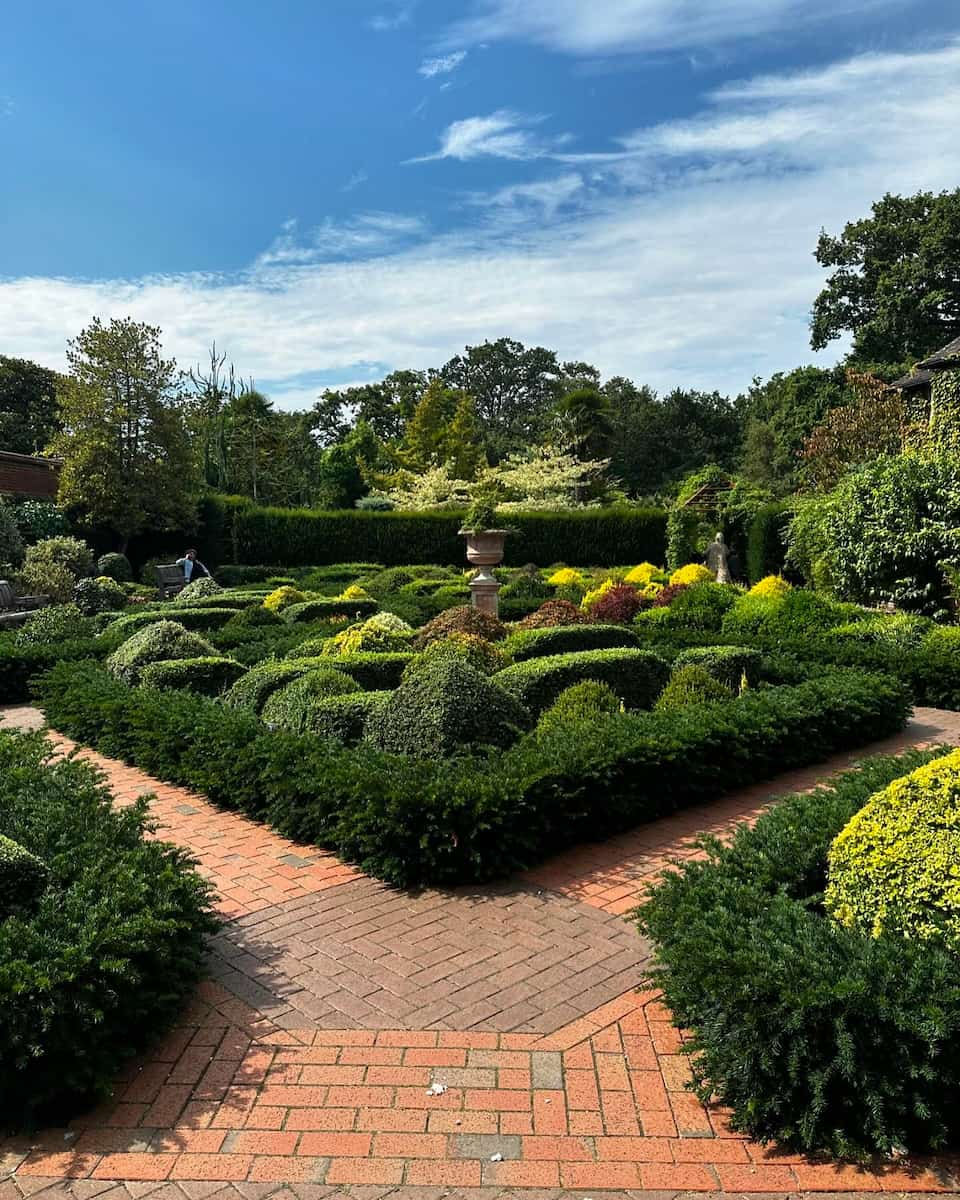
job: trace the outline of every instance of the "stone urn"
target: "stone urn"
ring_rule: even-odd
[[[492,529],[484,530],[472,530],[460,529],[460,535],[465,537],[467,542],[466,553],[467,560],[479,569],[470,584],[472,603],[478,610],[497,616],[499,608],[498,595],[501,585],[489,569],[503,562],[504,544],[508,531]]]

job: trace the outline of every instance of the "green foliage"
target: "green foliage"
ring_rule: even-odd
[[[763,505],[756,509],[747,526],[746,555],[747,582],[754,584],[771,575],[780,575],[783,571],[787,555],[786,532],[793,513],[792,507],[787,501]]]
[[[445,758],[463,751],[466,747],[485,746],[505,747],[513,743],[530,722],[529,713],[516,698],[462,660],[449,659],[435,662],[406,679],[370,721],[366,736],[379,748],[393,753],[428,758]]]
[[[261,713],[263,721],[269,726],[299,733],[310,731],[313,727],[313,712],[318,702],[336,696],[353,694],[360,691],[359,685],[347,674],[333,670],[310,670],[272,692],[264,704]]]
[[[291,622],[307,623],[336,614],[358,617],[362,615],[375,614],[378,610],[379,606],[376,600],[370,599],[345,600],[333,598],[319,598],[293,603],[282,610],[284,619]]]
[[[755,826],[741,825],[729,845],[705,838],[706,861],[688,861],[658,884],[640,913],[641,930],[653,939],[658,966],[652,976],[679,1025],[693,1033],[690,1049],[699,1095],[731,1108],[733,1126],[756,1139],[803,1151],[857,1157],[905,1148],[917,1152],[954,1144],[958,1130],[955,1098],[960,1084],[960,959],[932,943],[890,935],[874,939],[842,928],[825,916],[820,904],[831,842],[870,796],[932,755],[912,753],[898,759],[876,758],[808,794],[793,795],[760,816]],[[722,711],[763,703],[763,693],[754,693]]]
[[[654,653],[637,649],[604,649],[537,657],[519,662],[499,673],[496,681],[534,713],[539,713],[554,703],[559,694],[575,683],[588,679],[608,684],[629,709],[650,709],[666,683],[669,673],[668,665]]]
[[[0,704],[22,703],[29,698],[31,680],[59,661],[72,661],[78,659],[102,657],[107,651],[99,640],[88,637],[78,641],[73,640],[65,641],[58,639],[52,642],[22,645],[14,634],[2,634],[0,638]]]
[[[960,947],[960,750],[923,766],[874,795],[833,840],[828,859],[828,884],[824,899],[826,909],[839,922],[874,938],[892,932],[910,939],[943,939],[954,952]]]
[[[960,309],[960,189],[938,193],[920,192],[908,197],[888,194],[872,205],[871,216],[846,224],[839,237],[821,231],[815,255],[821,266],[834,269],[813,305],[811,346],[818,350],[843,333],[853,333],[854,354],[869,362],[898,362],[920,359],[957,336],[957,313]]]
[[[67,347],[70,375],[57,381],[57,398],[63,429],[53,438],[52,449],[63,460],[58,501],[75,512],[85,526],[110,528],[126,540],[143,530],[178,530],[192,525],[196,515],[197,476],[180,401],[176,363],[161,359],[160,330],[128,319],[112,320],[106,325],[96,318]]]
[[[265,608],[261,604],[248,607],[236,612],[224,625],[224,630],[238,631],[265,628],[276,628],[282,626],[282,619],[280,615]]]
[[[379,652],[362,652],[334,657],[324,657],[320,660],[324,667],[344,672],[354,679],[366,690],[383,690],[392,689],[398,686],[406,668],[412,660],[413,656],[411,652]]]
[[[7,566],[18,566],[22,563],[24,556],[24,542],[12,512],[2,498],[0,498],[0,569]]]
[[[41,454],[59,426],[55,394],[57,377],[54,371],[27,360],[0,355],[0,444],[8,451],[28,455]]]
[[[838,597],[872,605],[893,601],[897,607],[935,617],[948,611],[948,591],[941,564],[960,557],[960,460],[954,455],[925,456],[908,454],[882,457],[862,465],[841,480],[831,493],[801,502],[788,532],[790,562],[800,569],[806,579],[828,584]]]
[[[522,630],[511,634],[502,645],[504,655],[515,662],[520,662],[534,658],[583,651],[621,647],[638,647],[638,638],[633,631],[617,625],[601,625],[580,624]]]
[[[452,633],[464,633],[483,638],[489,641],[501,641],[506,635],[506,627],[495,617],[469,605],[464,605],[449,609],[439,614],[419,631],[414,645],[421,650],[434,641],[444,639]]]
[[[114,636],[126,636],[153,623],[162,618],[167,617],[185,628],[193,630],[211,630],[223,626],[237,614],[235,609],[220,607],[201,607],[191,608],[168,605],[144,606],[141,610],[125,614],[117,618],[107,626],[105,633]]]
[[[133,578],[132,568],[128,558],[123,554],[110,552],[103,555],[97,560],[96,568],[98,575],[110,578],[120,583],[131,582]]]
[[[73,603],[63,605],[54,605],[39,609],[32,613],[16,632],[16,642],[18,646],[53,645],[61,641],[73,641],[92,638],[94,634],[94,624]]]
[[[724,634],[748,641],[755,640],[764,645],[773,646],[807,638],[815,641],[832,628],[859,618],[863,613],[853,605],[839,603],[804,589],[794,589],[781,596],[741,595],[723,617],[722,630]]]
[[[160,620],[138,630],[113,652],[107,660],[108,670],[118,679],[131,684],[138,682],[143,668],[150,663],[180,659],[191,659],[203,657],[215,657],[213,647],[197,634],[189,631],[182,625],[174,621]]]
[[[198,600],[222,596],[223,589],[213,578],[206,576],[190,581],[173,599],[173,603],[179,605],[190,606]]]
[[[749,648],[733,646],[695,647],[681,652],[674,661],[675,670],[688,666],[698,666],[733,693],[739,691],[742,681],[745,677],[749,685],[754,686],[760,680],[762,660],[760,652]]]
[[[45,863],[16,842],[0,833],[0,924],[13,913],[31,908],[49,882],[49,871]]]
[[[960,627],[941,627],[932,629],[923,639],[909,666],[909,678],[919,703],[960,711]]]
[[[652,624],[658,629],[711,632],[720,630],[726,614],[738,601],[738,591],[731,585],[706,582],[687,587],[676,595],[668,605],[652,609],[639,615],[638,622]]]
[[[125,607],[127,602],[127,595],[121,585],[109,577],[104,576],[93,579],[82,579],[77,582],[73,594],[74,602],[83,615],[89,616],[121,609]]]
[[[69,524],[65,515],[55,504],[49,501],[36,499],[19,499],[11,502],[10,507],[23,540],[27,545],[68,532]]]
[[[337,563],[358,558],[385,565],[406,567],[409,563],[443,563],[459,565],[464,562],[464,544],[458,533],[463,512],[378,513],[357,511],[321,512],[311,509],[260,508],[237,498],[215,497],[206,502],[208,532],[221,531],[207,553],[211,562],[283,563],[290,567]],[[623,561],[664,561],[666,516],[661,510],[642,508],[589,508],[555,513],[510,513],[510,523],[525,559],[545,564],[562,561],[575,565],[617,565]]]
[[[910,705],[895,679],[853,671],[819,671],[816,678],[795,686],[752,690],[729,705],[697,706],[675,714],[612,715],[600,725],[581,724],[576,737],[523,738],[499,755],[432,760],[387,755],[364,743],[349,752],[324,739],[268,731],[254,716],[198,696],[123,686],[94,663],[61,663],[43,677],[40,699],[52,725],[71,737],[138,766],[159,778],[201,790],[217,803],[268,821],[288,838],[328,848],[372,874],[399,885],[463,883],[509,874],[569,845],[608,836],[687,805],[704,803],[729,791],[893,733],[903,726]]]
[[[148,818],[146,799],[118,808],[94,767],[74,758],[49,759],[50,747],[41,736],[0,733],[0,776],[4,781],[4,802],[0,809],[0,831],[47,864],[49,882],[30,912],[0,922],[0,977],[4,982],[4,1002],[0,1008],[0,1119],[8,1129],[60,1123],[109,1097],[118,1074],[173,1022],[201,976],[206,936],[215,930],[210,886],[199,876],[187,852],[147,836]]]
[[[404,669],[403,680],[410,679],[419,672],[431,669],[435,663],[450,661],[463,662],[482,674],[491,676],[504,667],[507,661],[506,653],[490,642],[476,635],[453,632],[446,637],[430,643],[419,653],[415,655]]]
[[[656,712],[669,712],[684,708],[690,705],[728,700],[733,696],[732,690],[701,666],[694,663],[675,668],[667,685],[657,700],[655,706]]]
[[[668,511],[666,525],[666,549],[665,558],[668,571],[672,572],[699,558],[698,536],[700,523],[700,518],[696,510],[674,506]],[[651,561],[663,561],[663,555],[661,559],[652,556]]]
[[[24,565],[15,577],[16,590],[21,594],[47,596],[54,604],[65,604],[71,601],[77,580],[73,574],[64,566],[52,563],[37,562]]]
[[[282,687],[312,670],[321,669],[327,665],[321,658],[303,658],[284,662],[268,661],[260,663],[252,668],[231,687],[225,698],[225,704],[230,707],[259,715],[270,696]]]
[[[537,723],[536,732],[538,737],[548,736],[559,729],[563,729],[582,722],[596,722],[608,715],[622,713],[624,703],[608,685],[594,680],[584,680],[563,690],[553,704],[542,713]]]
[[[26,550],[25,567],[29,568],[36,565],[65,567],[76,580],[93,575],[93,554],[88,545],[80,539],[69,536],[59,536],[40,540]]]
[[[139,678],[142,685],[146,686],[187,690],[210,696],[221,695],[245,674],[245,668],[232,658],[217,656],[205,656],[152,662],[142,667]]]
[[[840,640],[889,648],[893,651],[911,651],[917,649],[927,634],[936,628],[932,620],[910,613],[896,613],[888,615],[865,616],[861,619],[848,624],[836,626],[826,632],[827,638],[832,641]]]
[[[550,600],[543,604],[534,612],[529,614],[519,622],[517,628],[521,631],[579,624],[590,624],[590,617],[580,609],[579,602],[583,595],[581,591],[576,603],[569,599],[561,598]]]
[[[354,746],[360,742],[368,723],[376,721],[392,694],[391,690],[361,692],[333,697],[316,701],[310,713],[310,729],[316,736],[330,739],[346,746]]]

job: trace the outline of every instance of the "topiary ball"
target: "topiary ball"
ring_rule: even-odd
[[[388,752],[419,757],[446,758],[471,747],[484,746],[507,747],[530,725],[530,715],[523,705],[493,681],[462,661],[449,660],[435,663],[402,683],[379,712],[372,715],[366,736],[373,744]]]
[[[215,648],[203,638],[174,621],[161,620],[147,626],[135,633],[107,659],[107,669],[116,678],[128,684],[139,683],[140,670],[148,663],[188,658],[217,657]]]
[[[464,662],[488,677],[507,665],[505,658],[495,645],[475,635],[462,633],[451,633],[447,637],[428,644],[405,668],[403,678],[408,679],[439,662],[448,661]]]
[[[131,565],[127,557],[120,553],[106,553],[97,560],[97,569],[98,575],[108,577],[119,583],[133,582],[133,573]]]
[[[590,617],[582,611],[579,605],[564,599],[554,599],[548,601],[518,622],[517,629],[528,630],[590,623]]]
[[[335,696],[352,694],[361,690],[357,682],[344,672],[331,670],[311,670],[276,690],[267,699],[261,712],[262,719],[269,726],[283,729],[295,733],[302,733],[311,727],[311,714],[318,702]]]
[[[441,613],[422,627],[414,643],[417,649],[421,649],[433,642],[446,637],[452,633],[466,633],[492,641],[502,640],[506,635],[506,626],[495,617],[469,605],[464,605],[449,609]]]
[[[654,710],[658,712],[671,712],[691,705],[732,699],[733,693],[704,669],[696,665],[688,665],[675,670],[667,686],[657,701]]]
[[[584,680],[565,689],[550,708],[542,714],[537,724],[536,731],[538,738],[547,735],[558,729],[567,727],[578,722],[599,720],[606,716],[624,712],[623,702],[607,684],[593,680]]]

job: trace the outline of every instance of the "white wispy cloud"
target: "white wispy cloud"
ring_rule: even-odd
[[[474,0],[472,13],[453,24],[447,37],[452,45],[501,40],[530,41],[561,52],[579,55],[611,55],[713,46],[736,39],[748,39],[852,14],[863,16],[867,10],[884,6],[904,7],[904,0],[703,0],[699,3],[683,0],[557,0]]]
[[[519,160],[539,158],[551,153],[551,147],[560,143],[564,138],[550,140],[540,135],[536,127],[545,119],[541,116],[530,116],[503,109],[486,116],[474,116],[452,122],[442,134],[440,147],[436,152],[413,159],[413,163],[449,159],[467,161],[480,158],[497,158]]]
[[[428,58],[423,61],[418,69],[418,73],[426,78],[432,78],[439,75],[448,74],[454,71],[460,66],[467,56],[467,50],[457,50],[443,56]]]
[[[866,55],[813,72],[746,80],[707,97],[696,117],[631,132],[615,147],[619,158],[560,174],[569,182],[521,180],[488,196],[483,210],[467,204],[465,225],[438,236],[412,216],[370,213],[300,234],[291,224],[257,264],[238,275],[80,281],[58,278],[0,279],[0,320],[7,352],[63,369],[65,341],[96,316],[131,316],[162,326],[166,348],[186,365],[200,360],[215,338],[243,371],[288,406],[303,406],[320,388],[319,379],[364,379],[369,364],[422,367],[438,364],[466,345],[506,334],[596,363],[605,375],[624,374],[662,389],[678,384],[735,391],[762,375],[811,360],[807,313],[824,277],[811,254],[821,226],[836,231],[888,191],[956,188],[960,170],[954,115],[960,110],[960,42],[902,55]],[[538,181],[570,197],[555,205],[521,189]],[[519,223],[514,213],[526,205],[534,215]],[[832,362],[840,346],[820,359]]]
[[[392,0],[388,7],[368,19],[367,24],[374,32],[383,33],[392,32],[410,23],[418,0]]]
[[[345,192],[350,192],[367,181],[369,177],[366,171],[362,170],[358,170],[351,175],[343,186],[341,190]]]
[[[528,183],[508,185],[490,193],[474,194],[468,198],[471,203],[486,208],[531,210],[551,220],[560,209],[567,205],[584,190],[584,181],[580,174],[572,171],[557,176]]]

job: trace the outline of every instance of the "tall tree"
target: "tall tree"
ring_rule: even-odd
[[[428,380],[425,372],[410,370],[397,370],[378,382],[342,389],[327,389],[313,407],[315,433],[321,445],[328,446],[341,441],[352,423],[359,420],[366,421],[379,439],[385,443],[398,442],[403,438],[406,427],[423,395]]]
[[[906,433],[906,416],[901,393],[889,390],[883,380],[874,375],[850,370],[846,375],[852,402],[831,409],[823,422],[811,431],[802,448],[800,477],[805,487],[815,491],[827,491],[834,487],[848,469],[881,456],[896,454],[902,450]]]
[[[0,355],[0,448],[27,455],[41,453],[59,428],[56,398],[57,376],[55,372],[30,361]]]
[[[81,522],[89,527],[103,526],[117,533],[124,551],[131,536],[147,529],[162,530],[188,527],[195,517],[198,478],[184,420],[179,373],[174,361],[162,358],[159,329],[127,319],[113,319],[106,326],[97,318],[68,345],[69,374],[57,391],[63,428],[53,439],[52,451],[63,458],[60,486],[60,503],[74,510]]]
[[[228,365],[226,354],[218,352],[215,341],[209,350],[209,366],[205,372],[199,366],[188,373],[191,389],[186,401],[186,421],[199,465],[202,480],[209,487],[218,491],[230,491],[230,472],[227,411],[238,394],[237,377],[232,363]]]
[[[556,411],[561,442],[579,456],[585,458],[599,458],[604,456],[608,449],[613,430],[613,410],[609,398],[596,387],[581,387],[566,393],[557,404]]]
[[[488,341],[479,346],[467,347],[464,353],[449,360],[439,371],[440,378],[449,386],[462,390],[474,398],[477,420],[488,452],[495,461],[510,452],[528,447],[541,439],[549,425],[551,410],[558,396],[563,370],[555,352],[539,347],[528,348],[514,339],[502,338],[494,342]]]
[[[839,238],[822,231],[814,254],[820,265],[833,271],[813,305],[811,346],[819,350],[843,333],[852,333],[854,353],[861,362],[892,363],[921,358],[960,335],[960,189],[943,193],[920,192],[910,198],[888,194],[872,206],[872,216],[847,224]]]

